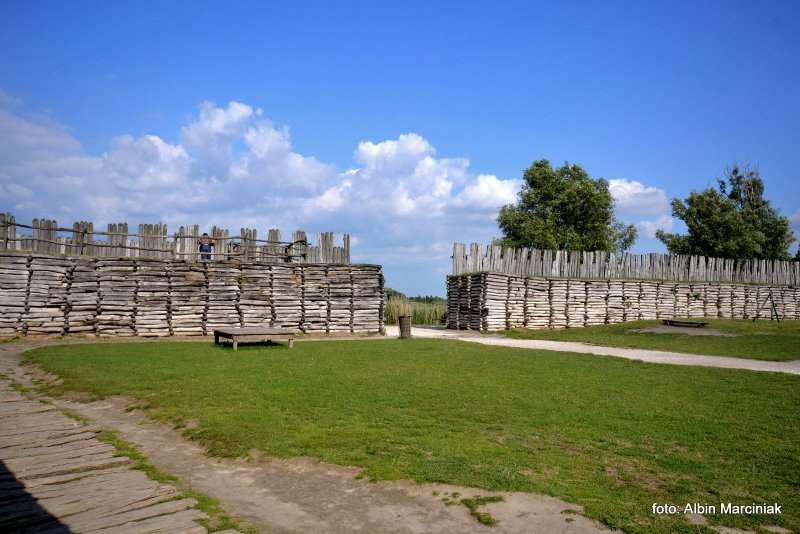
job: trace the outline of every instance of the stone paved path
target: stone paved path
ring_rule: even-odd
[[[149,479],[143,472],[132,469],[128,457],[114,456],[115,448],[97,439],[98,427],[82,423],[65,415],[52,405],[28,398],[12,388],[8,380],[0,379],[0,510],[0,532],[23,532],[166,533],[204,534],[207,530],[193,520],[206,516],[194,507],[197,501],[180,497],[176,488]]]
[[[788,374],[800,374],[800,348],[798,348],[798,360],[781,362],[718,356],[701,355],[641,349],[599,346],[584,343],[543,340],[531,340],[514,339],[498,336],[482,335],[475,332],[432,328],[413,327],[412,336],[426,338],[454,339],[488,345],[519,348],[581,353],[590,355],[609,356],[649,362],[676,365],[713,367],[787,373]],[[397,326],[386,326],[387,336],[396,337],[400,334]]]

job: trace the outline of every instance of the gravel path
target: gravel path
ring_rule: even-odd
[[[640,349],[599,346],[584,343],[543,340],[523,340],[479,334],[475,332],[433,328],[413,327],[412,336],[424,338],[454,339],[487,345],[566,352],[572,352],[602,356],[610,356],[654,363],[677,365],[714,367],[795,374],[800,374],[800,360],[785,362],[764,361],[730,357],[701,355]],[[399,336],[398,326],[386,326],[388,338]]]

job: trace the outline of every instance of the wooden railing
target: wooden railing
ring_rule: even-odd
[[[240,228],[240,235],[231,235],[228,229],[213,226],[207,236],[202,235],[198,224],[182,226],[173,234],[169,234],[166,224],[138,224],[138,232],[130,232],[128,223],[110,223],[105,231],[95,230],[93,223],[88,221],[76,221],[71,228],[59,227],[57,221],[45,218],[35,219],[29,224],[19,223],[10,213],[0,213],[0,250],[26,252],[54,255],[118,258],[180,259],[188,261],[200,261],[202,257],[199,248],[200,240],[208,237],[214,244],[209,260],[240,259],[255,261],[298,263],[327,263],[350,264],[350,239],[348,234],[343,234],[341,246],[334,246],[334,233],[326,232],[318,234],[317,245],[312,245],[308,242],[306,232],[299,230],[292,232],[292,240],[283,240],[279,229],[269,229],[267,239],[259,239],[255,228]]]

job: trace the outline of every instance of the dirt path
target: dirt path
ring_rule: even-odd
[[[127,533],[148,532],[202,534],[207,530],[193,521],[206,515],[195,508],[196,500],[179,498],[178,491],[172,486],[150,480],[143,472],[132,469],[128,458],[115,456],[115,447],[97,440],[98,427],[82,423],[68,417],[52,405],[28,398],[12,388],[8,380],[0,379],[0,509],[0,530],[8,532],[68,532]]]
[[[609,356],[655,363],[675,365],[713,367],[759,371],[777,372],[791,374],[800,374],[800,359],[786,362],[757,360],[729,357],[701,355],[641,349],[598,346],[584,343],[543,340],[529,340],[513,339],[497,336],[481,335],[476,332],[416,327],[412,329],[412,336],[423,338],[453,339],[495,346],[580,353],[592,355]],[[387,337],[395,337],[399,335],[398,327],[387,326]]]
[[[308,458],[283,460],[266,458],[232,459],[209,458],[201,447],[185,439],[170,427],[152,422],[141,412],[125,410],[129,403],[124,398],[112,398],[87,404],[54,399],[54,405],[72,410],[92,420],[101,427],[117,431],[121,438],[138,446],[154,466],[178,477],[190,487],[219,499],[227,511],[262,532],[391,533],[520,533],[524,532],[563,533],[610,532],[588,519],[575,513],[580,507],[551,497],[526,493],[490,492],[462,487],[406,482],[372,482],[356,479],[359,469],[324,464]],[[446,506],[442,499],[454,493],[466,498],[481,495],[502,495],[505,501],[482,506],[480,511],[489,513],[500,523],[492,529],[477,522],[463,505]],[[32,377],[18,364],[21,352],[33,346],[32,342],[0,344],[0,371],[22,383],[29,382]]]

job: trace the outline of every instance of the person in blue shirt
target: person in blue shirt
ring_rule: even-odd
[[[214,241],[209,237],[207,233],[203,233],[201,237],[198,242],[201,261],[207,261],[211,260],[211,255],[213,251],[214,247]]]

